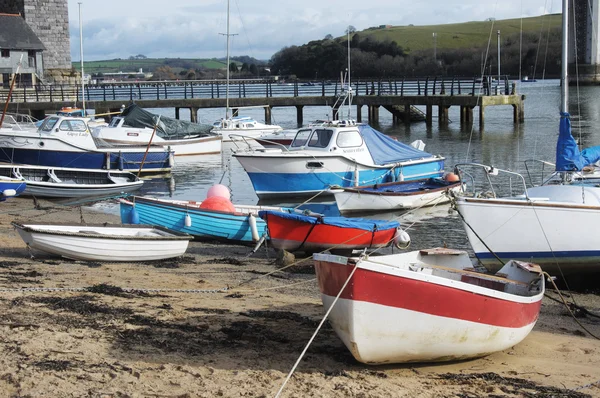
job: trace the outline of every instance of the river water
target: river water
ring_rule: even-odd
[[[446,171],[451,171],[456,163],[467,162],[476,162],[516,171],[524,171],[523,160],[536,158],[554,162],[555,150],[559,124],[560,84],[558,80],[518,83],[518,92],[525,95],[525,122],[517,125],[513,123],[511,106],[497,106],[485,108],[485,127],[479,128],[478,109],[474,110],[474,122],[472,126],[460,126],[459,107],[450,107],[449,114],[451,122],[446,126],[439,126],[435,117],[432,126],[427,127],[424,122],[407,125],[393,125],[391,115],[381,107],[379,125],[372,126],[406,144],[419,139],[426,144],[425,151],[445,156]],[[256,204],[258,199],[244,170],[231,154],[234,144],[228,143],[223,146],[223,154],[192,157],[178,157],[171,178],[156,178],[146,181],[142,194],[158,197],[191,200],[204,200],[207,191],[213,184],[222,183],[231,189],[233,203]],[[406,216],[394,212],[369,217],[374,218],[397,219],[409,230],[413,242],[412,248],[420,248],[446,245],[453,248],[470,249],[465,233],[457,216],[448,210],[448,206],[439,206],[433,209],[422,209]],[[584,146],[600,145],[600,134],[594,133],[600,117],[600,89],[593,87],[570,87],[570,110],[572,115],[573,135],[582,142]],[[296,108],[273,108],[273,122],[285,128],[296,128]],[[224,109],[201,109],[198,115],[200,122],[211,123],[225,115]],[[308,121],[328,117],[328,107],[304,107],[304,120]],[[332,215],[338,215],[334,200],[315,205],[316,210]],[[242,113],[264,121],[264,111],[260,109],[250,109]],[[174,118],[174,109],[159,109],[151,111]],[[190,117],[182,108],[181,119]],[[368,114],[364,108],[362,114]]]

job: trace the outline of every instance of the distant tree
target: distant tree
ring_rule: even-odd
[[[153,73],[152,80],[175,80],[177,77],[173,71],[169,66],[159,66],[161,67],[157,67]]]
[[[146,56],[142,54],[139,54],[134,57],[137,59],[147,59],[147,57]]]
[[[330,34],[327,34],[324,39],[327,40],[332,40],[333,38],[334,37]]]
[[[134,60],[137,58],[133,56],[129,56],[128,60],[129,59],[130,60]]]
[[[354,26],[350,25],[349,25],[347,29],[345,30],[345,34],[352,34],[356,32],[356,28]]]
[[[256,64],[251,64],[249,67],[249,71],[251,75],[256,76],[258,76],[259,72],[259,70]]]
[[[249,68],[249,65],[248,64],[244,62],[242,65],[241,70],[243,72],[248,72]]]
[[[235,62],[231,62],[229,65],[229,71],[232,72],[236,72],[238,71],[237,64]]]

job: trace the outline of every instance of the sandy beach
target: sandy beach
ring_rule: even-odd
[[[276,273],[275,252],[263,248],[248,258],[252,248],[216,243],[191,242],[187,254],[180,259],[148,263],[102,263],[73,261],[29,251],[10,224],[13,220],[58,222],[119,223],[118,217],[85,207],[66,207],[41,200],[36,209],[31,198],[14,198],[0,204],[0,290],[0,351],[0,395],[8,397],[274,397],[324,315],[310,258],[291,268]],[[281,394],[289,397],[600,397],[600,343],[579,327],[564,306],[545,297],[539,321],[532,332],[519,346],[479,359],[451,363],[369,366],[357,363],[326,322]],[[591,293],[567,294],[593,314],[600,314],[600,295]],[[600,337],[600,318],[587,315],[577,319],[592,333]],[[22,288],[84,288],[76,291],[26,291]],[[123,288],[142,289],[127,292]]]

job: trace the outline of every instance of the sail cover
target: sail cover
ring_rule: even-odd
[[[380,165],[385,165],[415,159],[428,158],[433,156],[426,152],[417,149],[403,143],[397,141],[367,125],[359,125],[359,130],[365,141],[375,164]]]
[[[161,115],[159,124],[157,128],[156,134],[163,139],[174,139],[198,137],[213,135],[210,131],[213,127],[210,125],[205,125],[189,122],[167,117]],[[151,113],[133,103],[123,110],[122,115],[125,120],[125,125],[138,128],[147,127],[153,129],[158,118],[158,115]]]
[[[590,147],[580,151],[576,142],[572,135],[570,117],[569,113],[561,113],[561,117],[559,131],[559,136],[557,144],[556,157],[556,171],[581,171],[586,166],[597,162],[600,158],[600,146]]]

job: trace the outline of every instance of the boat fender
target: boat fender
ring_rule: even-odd
[[[258,231],[256,219],[254,215],[250,214],[249,217],[249,224],[253,242],[258,242],[260,238]]]
[[[406,249],[410,246],[411,240],[410,236],[407,232],[400,228],[398,228],[394,237],[394,244],[398,249],[402,250]]]
[[[139,224],[140,222],[139,215],[136,209],[135,205],[134,205],[131,210],[130,213],[130,223],[133,224]]]
[[[187,213],[185,214],[184,223],[185,227],[189,227],[188,228],[192,226],[192,221],[191,216]]]
[[[459,176],[452,172],[449,172],[444,175],[444,180],[448,182],[456,182],[460,181],[460,180]]]
[[[12,197],[17,195],[17,194],[16,190],[12,189],[4,189],[6,190],[2,191],[2,195],[5,197]]]
[[[121,152],[119,152],[118,159],[118,167],[121,172],[124,168],[124,161],[123,156]]]

